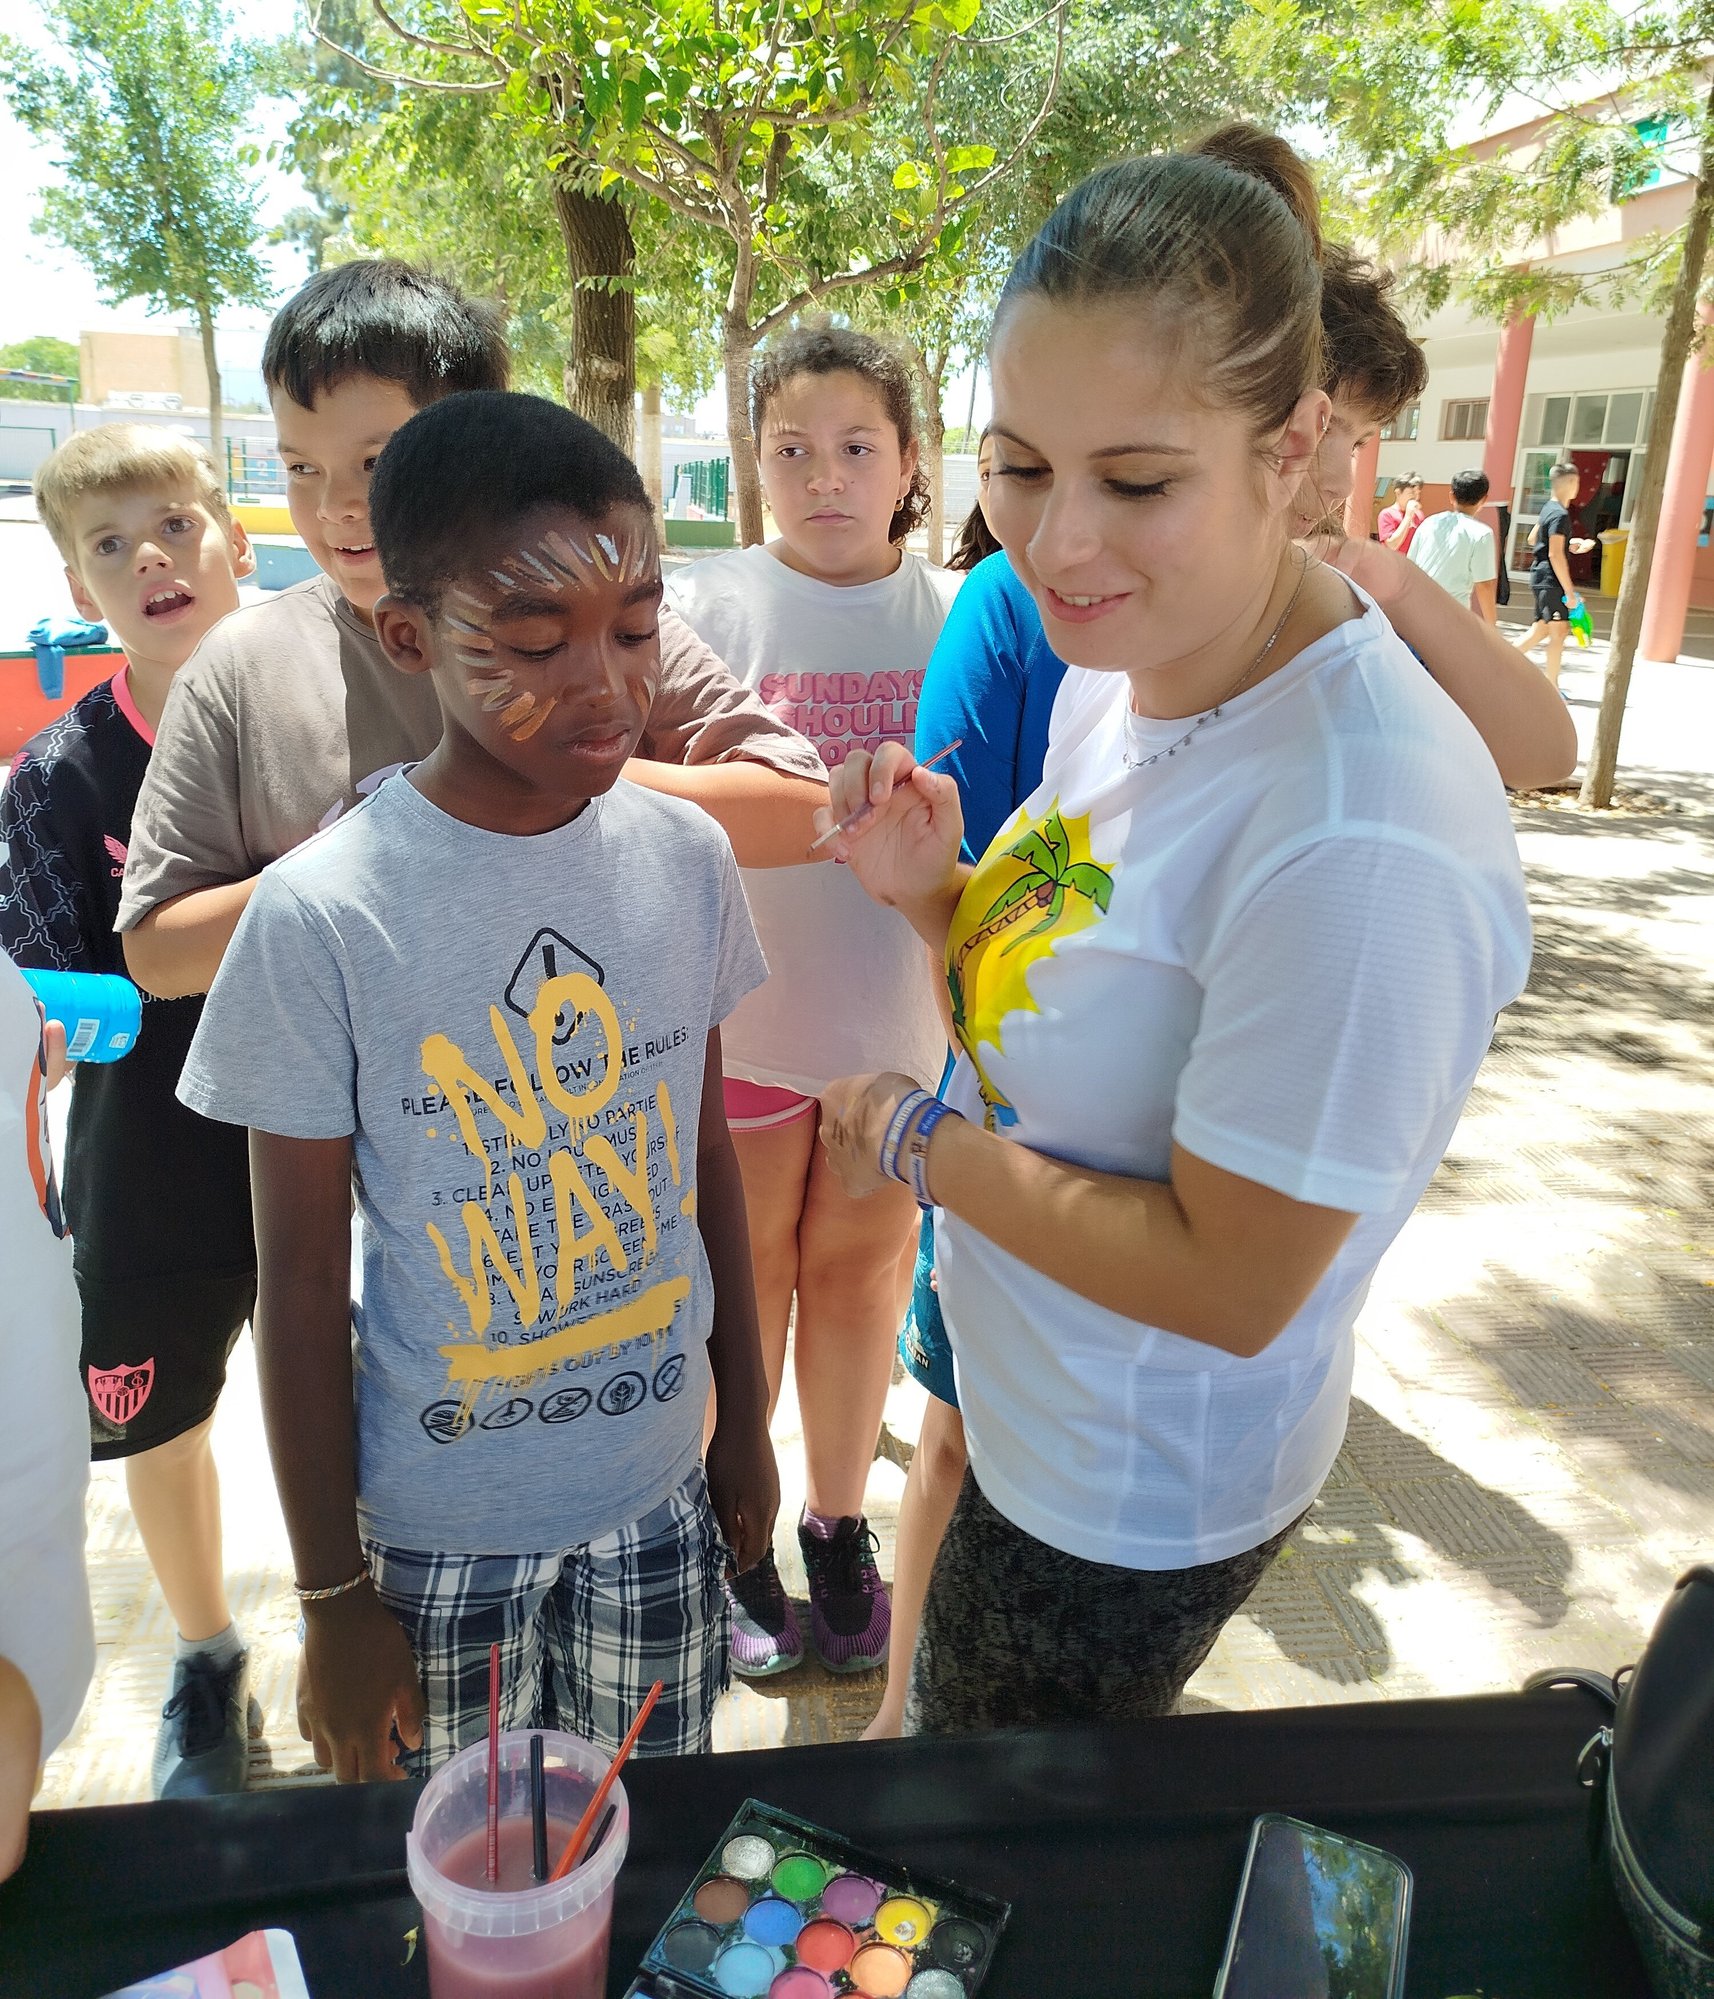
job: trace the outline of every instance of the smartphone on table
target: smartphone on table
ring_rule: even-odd
[[[1214,1999],[1402,1999],[1413,1879],[1405,1863],[1381,1849],[1284,1815],[1269,1813],[1256,1818]]]

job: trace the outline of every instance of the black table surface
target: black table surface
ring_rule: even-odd
[[[1568,1689],[1536,1694],[1194,1715],[1120,1727],[634,1762],[627,1773],[634,1830],[617,1891],[610,1992],[617,1995],[733,1812],[752,1795],[917,1867],[1013,1902],[1011,1923],[982,1989],[983,1999],[1208,1999],[1221,1955],[1253,1815],[1279,1809],[1392,1850],[1413,1868],[1416,1886],[1408,1983],[1409,1999],[1648,1999],[1638,1959],[1586,1843],[1588,1798],[1576,1782],[1577,1753],[1603,1717],[1593,1697]],[[421,1954],[407,1964],[404,1939],[418,1918],[402,1870],[414,1785],[285,1789],[231,1799],[37,1813],[24,1869],[0,1891],[0,1995],[89,1999],[271,1924],[294,1932],[314,1999],[390,1999],[427,1992]]]

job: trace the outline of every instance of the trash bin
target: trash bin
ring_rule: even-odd
[[[1602,530],[1597,537],[1601,545],[1599,589],[1605,596],[1617,596],[1621,586],[1629,538],[1628,529]]]

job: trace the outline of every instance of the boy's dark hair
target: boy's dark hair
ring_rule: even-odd
[[[1394,301],[1395,277],[1345,245],[1330,243],[1323,247],[1322,272],[1323,387],[1331,396],[1341,396],[1384,425],[1421,398],[1428,381],[1428,365],[1421,346],[1412,338]]]
[[[369,496],[371,529],[390,593],[435,614],[442,587],[480,562],[484,553],[502,545],[510,525],[545,505],[564,506],[593,522],[620,504],[647,510],[648,502],[638,469],[602,431],[558,405],[531,395],[491,391],[449,395],[426,407],[393,434],[374,469]]]
[[[874,389],[896,431],[901,452],[918,439],[918,426],[909,375],[901,358],[879,339],[853,329],[827,326],[796,326],[771,339],[752,367],[750,388],[752,430],[759,446],[763,422],[771,402],[791,380],[802,374],[827,375],[849,371]],[[920,462],[910,485],[889,523],[889,542],[902,544],[929,514],[932,494]]]
[[[272,319],[264,349],[261,369],[269,392],[280,391],[302,407],[312,409],[319,396],[354,376],[365,375],[399,384],[419,409],[457,392],[506,389],[510,364],[498,311],[425,270],[395,259],[364,259],[318,272]]]
[[[1579,467],[1572,463],[1563,461],[1554,464],[1549,470],[1548,479],[1549,489],[1562,478],[1577,477],[1581,483],[1581,472]]]
[[[1478,468],[1462,471],[1454,475],[1450,483],[1451,497],[1460,506],[1472,506],[1486,499],[1490,490],[1490,481],[1485,472]]]

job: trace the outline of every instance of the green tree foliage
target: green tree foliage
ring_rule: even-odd
[[[389,64],[361,58],[393,81],[413,76],[422,88],[479,92],[514,129],[520,153],[544,154],[550,174],[579,176],[576,194],[590,200],[626,187],[650,210],[664,210],[718,249],[724,274],[718,311],[742,535],[759,539],[762,512],[745,399],[750,358],[759,339],[803,311],[913,274],[938,256],[958,255],[971,216],[1026,153],[1053,101],[1069,0],[976,29],[980,0],[807,0],[789,10],[781,0],[667,0],[636,10],[558,0],[519,0],[503,13],[475,0],[409,19],[375,2],[397,48]],[[948,81],[996,29],[1014,36],[1014,93],[1003,130],[969,130],[941,115]],[[839,185],[871,191],[880,183],[887,199],[827,200]]]
[[[267,304],[272,287],[253,247],[258,234],[255,188],[243,171],[255,158],[244,137],[258,91],[258,53],[235,36],[218,0],[39,0],[54,53],[46,56],[12,38],[0,38],[0,73],[13,110],[30,133],[51,143],[62,182],[46,191],[37,228],[85,262],[112,303],[144,298],[163,311],[192,313],[199,327],[210,390],[210,424],[217,463],[223,448],[214,328],[220,306]]]
[[[1255,0],[1232,40],[1246,76],[1337,131],[1341,163],[1378,236],[1394,249],[1426,306],[1457,297],[1485,316],[1552,315],[1579,303],[1640,299],[1664,317],[1653,417],[1631,522],[1629,552],[1615,616],[1600,717],[1581,796],[1587,805],[1610,804],[1625,703],[1640,630],[1684,365],[1692,350],[1714,219],[1714,20],[1701,0],[1667,0],[1630,11],[1590,0]],[[1689,197],[1671,227],[1637,239],[1615,263],[1593,271],[1550,261],[1552,232],[1630,199],[1663,174],[1686,185]],[[1503,126],[1518,134],[1504,151],[1473,143],[1480,132]]]
[[[0,370],[17,369],[37,373],[67,376],[76,384],[80,375],[80,353],[76,344],[51,336],[34,336],[0,348]],[[76,387],[70,392],[40,384],[0,381],[0,398],[43,401],[76,400]]]

